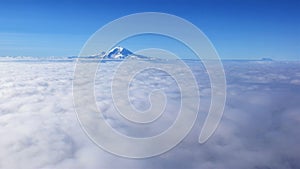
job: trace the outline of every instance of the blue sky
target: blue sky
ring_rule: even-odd
[[[139,12],[163,12],[173,14],[188,20],[200,28],[208,37],[212,42],[218,51],[221,58],[226,59],[232,58],[239,59],[255,59],[268,57],[279,60],[291,59],[300,61],[300,1],[296,1],[236,0],[199,1],[181,0],[154,0],[148,1],[144,0],[84,1],[77,1],[63,0],[59,1],[7,0],[2,0],[0,3],[0,56],[10,55],[15,56],[23,55],[28,56],[64,56],[77,55],[87,39],[97,30],[107,23],[122,16]]]

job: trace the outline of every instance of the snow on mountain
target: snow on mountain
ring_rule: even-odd
[[[108,52],[106,53],[105,57],[109,59],[124,59],[129,56],[133,54],[132,52],[127,49],[126,49],[122,47],[118,46],[119,47],[116,47],[112,49]]]
[[[99,56],[101,57],[99,58],[106,59],[124,59],[128,58],[133,59],[149,59],[149,57],[144,56],[135,54],[129,50],[125,48],[119,46],[112,48],[112,49],[105,53],[106,52],[102,52]]]

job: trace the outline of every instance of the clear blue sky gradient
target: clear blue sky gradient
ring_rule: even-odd
[[[77,55],[87,39],[97,30],[107,23],[122,16],[139,12],[161,12],[173,14],[188,20],[200,28],[208,37],[214,45],[222,59],[257,59],[265,57],[281,60],[300,60],[300,1],[278,0],[271,1],[261,0],[222,0],[212,1],[208,0],[204,1],[176,0],[123,0],[81,1],[63,0],[40,1],[26,0],[2,0],[0,3],[0,56],[4,56],[8,55],[13,56],[70,56]]]

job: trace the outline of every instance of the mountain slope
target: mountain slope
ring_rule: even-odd
[[[103,52],[100,56],[100,58],[105,59],[128,59],[126,58],[135,59],[150,59],[150,57],[148,57],[140,55],[135,54],[129,50],[125,48],[118,46],[119,47],[115,47],[106,53]]]
[[[111,59],[124,59],[130,56],[131,55],[133,55],[133,53],[127,49],[123,48],[118,46],[119,47],[116,47],[112,49],[104,55],[104,58]]]

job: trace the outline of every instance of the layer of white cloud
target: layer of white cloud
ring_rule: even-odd
[[[190,134],[175,148],[157,157],[137,160],[118,157],[101,150],[88,138],[81,128],[73,107],[72,84],[74,62],[0,62],[0,168],[21,169],[50,168],[86,168],[90,169],[99,168],[260,168],[300,168],[299,158],[300,154],[300,110],[299,102],[300,98],[300,63],[294,62],[224,62],[228,86],[226,107],[223,118],[214,135],[204,144],[198,144],[198,138],[210,101],[209,82],[204,68],[196,63],[189,63],[194,70],[200,87],[201,99],[201,110],[196,123]],[[176,112],[177,108],[178,89],[173,80],[165,77],[164,73],[160,73],[159,77],[152,76],[155,72],[139,75],[131,87],[130,96],[132,102],[137,108],[146,109],[149,104],[146,98],[148,89],[160,87],[170,98],[170,103],[166,109],[169,114],[159,121],[151,125],[140,127],[125,121],[117,115],[109,97],[110,91],[107,85],[112,73],[110,70],[114,68],[116,63],[103,63],[97,75],[100,80],[96,82],[96,98],[100,109],[106,116],[111,125],[122,132],[130,135],[147,136],[156,134],[162,131],[170,125],[174,118],[170,112]],[[153,84],[154,78],[158,83]]]

